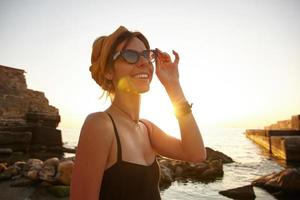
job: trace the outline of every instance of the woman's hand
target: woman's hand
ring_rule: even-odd
[[[157,54],[156,63],[156,74],[158,78],[165,88],[167,90],[168,90],[175,86],[179,85],[179,73],[178,69],[179,57],[178,53],[173,50],[173,54],[175,55],[175,59],[173,63],[169,54],[165,52],[160,52],[162,51],[157,48],[156,49]]]

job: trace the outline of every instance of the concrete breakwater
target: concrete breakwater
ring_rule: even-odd
[[[283,120],[269,126],[264,127],[264,129],[250,129],[246,130],[245,135],[256,143],[268,150],[271,154],[280,159],[284,159],[288,162],[300,162],[300,115],[296,115],[291,117],[291,119],[287,120]]]

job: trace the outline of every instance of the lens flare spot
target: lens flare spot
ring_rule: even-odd
[[[132,81],[131,81],[130,77],[124,77],[120,79],[119,79],[117,87],[118,87],[118,89],[124,92],[128,92],[137,94],[137,91],[134,89]]]

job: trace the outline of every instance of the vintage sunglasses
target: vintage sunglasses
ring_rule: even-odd
[[[126,50],[119,51],[115,53],[113,57],[113,61],[114,61],[120,56],[127,62],[131,64],[134,64],[138,62],[140,58],[140,56],[143,56],[147,61],[148,59],[149,63],[154,63],[156,59],[156,50],[145,50],[141,52],[138,52],[134,50],[130,49],[124,49]]]

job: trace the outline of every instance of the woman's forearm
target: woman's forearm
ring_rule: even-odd
[[[187,114],[182,116],[177,116],[178,121],[180,129],[181,136],[182,146],[183,149],[190,161],[197,162],[201,162],[206,159],[206,153],[205,148],[201,134],[195,119],[192,113],[193,112],[191,112]],[[175,109],[181,104],[187,101],[185,97],[182,89],[179,82],[177,83],[172,84],[172,87],[166,89],[167,92]]]

